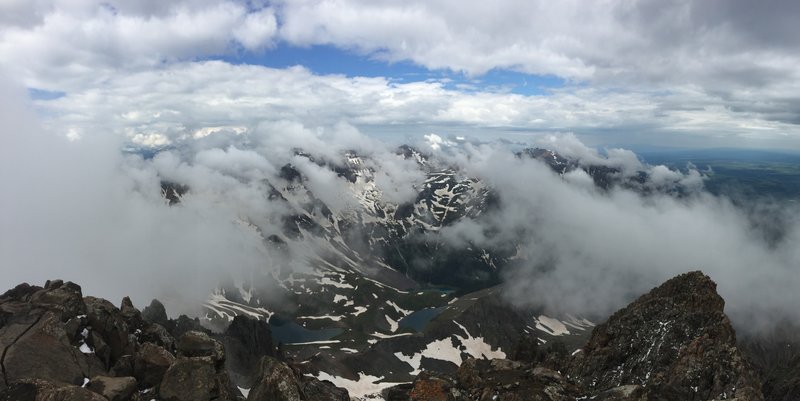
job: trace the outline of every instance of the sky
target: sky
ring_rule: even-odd
[[[226,130],[253,131],[261,124],[291,120],[311,129],[328,129],[344,122],[367,134],[401,141],[429,133],[524,140],[554,133],[573,133],[590,146],[720,147],[800,149],[800,25],[800,4],[790,0],[759,4],[744,0],[678,1],[457,1],[311,0],[185,1],[5,0],[0,3],[0,72],[26,90],[38,115],[50,131],[74,139],[92,135],[118,135],[136,147],[163,147],[185,138]]]

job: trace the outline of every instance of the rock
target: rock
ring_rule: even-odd
[[[404,383],[402,384],[396,385],[384,390],[382,393],[383,396],[386,401],[407,401],[410,397],[410,393],[413,388],[413,383]]]
[[[337,387],[329,381],[321,381],[315,378],[304,376],[299,378],[301,379],[301,391],[305,400],[312,401],[351,401],[347,390]]]
[[[156,323],[166,328],[169,328],[170,322],[165,309],[164,305],[159,301],[157,299],[153,299],[150,304],[150,305],[144,308],[141,314],[143,319],[151,323]]]
[[[136,354],[133,367],[134,371],[134,376],[142,387],[147,388],[157,386],[161,381],[164,375],[169,368],[175,361],[175,357],[163,348],[151,343],[144,343]]]
[[[15,300],[23,302],[28,302],[33,294],[38,291],[43,287],[33,286],[27,283],[22,283],[0,295],[0,303],[11,300]]]
[[[139,310],[135,308],[130,298],[126,296],[122,300],[120,308],[120,312],[123,319],[126,323],[131,331],[140,330],[144,328],[145,322]]]
[[[199,331],[207,334],[211,333],[200,324],[199,318],[190,318],[185,315],[181,315],[175,320],[170,322],[170,326],[164,326],[168,328],[172,327],[170,334],[175,338],[179,338],[184,334],[189,331]]]
[[[211,338],[208,334],[198,331],[188,331],[181,336],[177,342],[176,348],[179,356],[190,357],[210,357],[216,363],[220,363],[224,362],[225,354],[224,348],[220,342]]]
[[[82,299],[81,287],[74,283],[57,280],[47,282],[44,288],[34,293],[30,298],[30,303],[40,305],[50,310],[60,312],[59,316],[63,321],[76,316],[86,314],[86,307]]]
[[[124,377],[95,376],[90,381],[88,388],[92,391],[103,396],[109,401],[128,401],[137,388],[137,382],[135,378],[130,376]]]
[[[451,379],[434,375],[427,372],[422,372],[414,382],[413,386],[409,394],[410,401],[448,401],[450,390],[455,385]]]
[[[58,384],[44,380],[38,379],[25,379],[18,381],[12,382],[9,386],[0,391],[0,401],[109,401],[100,395],[89,390],[78,386]]]
[[[109,365],[113,365],[122,355],[131,355],[135,353],[135,344],[130,340],[129,333],[129,328],[122,316],[121,311],[108,301],[103,299],[88,296],[84,298],[87,309],[87,314],[88,322],[93,331],[98,332],[108,346],[110,351],[110,358]]]
[[[109,371],[109,375],[117,377],[134,376],[135,355],[125,355],[119,359]]]
[[[155,323],[151,323],[146,325],[139,335],[140,342],[150,342],[162,347],[171,352],[175,350],[175,340],[169,333],[166,328],[159,324]]]
[[[261,359],[257,382],[250,391],[247,398],[248,401],[302,401],[300,386],[295,374],[288,365],[270,356],[266,356]]]
[[[704,400],[734,398],[741,400],[761,400],[760,385],[755,373],[745,361],[736,345],[735,333],[723,311],[724,301],[716,292],[716,284],[708,277],[699,272],[691,272],[671,279],[616,313],[607,322],[595,327],[588,345],[570,361],[570,374],[595,394],[623,385],[646,385],[647,393],[656,398]]]
[[[216,399],[219,392],[215,378],[216,374],[214,366],[215,361],[208,357],[179,357],[169,368],[164,375],[159,389],[159,393],[162,398],[167,401],[208,401],[212,399]]]
[[[540,367],[532,368],[532,365],[515,361],[497,359],[489,361],[485,360],[469,359],[462,364],[457,374],[457,388],[451,390],[451,399],[458,400],[503,400],[512,401],[533,400],[550,401],[573,400],[584,395],[579,387],[570,382],[557,372],[549,369]]]
[[[265,321],[240,315],[235,317],[224,333],[221,339],[224,345],[226,357],[226,367],[231,374],[233,379],[242,386],[248,388],[252,387],[253,377],[257,374],[260,361],[263,356],[278,357],[277,349],[274,347],[270,327]]]
[[[600,401],[647,401],[648,397],[646,393],[645,388],[639,385],[625,385],[612,388],[608,390],[604,391],[597,395],[594,399]]]
[[[18,314],[5,326],[0,329],[0,347],[5,350],[2,362],[4,369],[4,378],[6,382],[27,378],[38,378],[66,384],[81,384],[84,377],[102,372],[104,368],[94,354],[85,354],[79,351],[77,347],[70,342],[70,336],[64,329],[64,325],[60,318],[63,308],[54,312],[36,309]]]

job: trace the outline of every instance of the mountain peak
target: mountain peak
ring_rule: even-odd
[[[616,313],[606,322],[596,327],[587,345],[571,361],[571,374],[588,388],[600,392],[624,385],[647,386],[647,391],[652,394],[669,395],[669,399],[724,399],[736,397],[755,400],[761,399],[757,377],[737,347],[735,332],[723,311],[724,301],[716,291],[716,283],[703,273],[695,270],[672,278]]]

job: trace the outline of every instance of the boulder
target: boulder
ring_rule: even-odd
[[[157,386],[161,381],[164,375],[169,368],[175,361],[175,357],[163,348],[151,343],[144,343],[140,348],[136,354],[133,365],[133,370],[134,376],[139,383],[140,387],[147,388]]]
[[[210,357],[216,363],[224,362],[225,354],[224,348],[220,342],[212,338],[204,332],[194,331],[188,331],[181,336],[177,341],[176,347],[178,356],[189,357]]]
[[[247,399],[249,401],[301,401],[306,399],[302,397],[299,383],[294,371],[286,364],[272,357],[264,356],[261,361],[256,383],[249,393]]]
[[[72,317],[86,314],[86,307],[82,299],[81,287],[75,283],[58,280],[54,280],[46,283],[44,288],[31,295],[29,303],[36,304],[58,313],[61,320],[65,321]]]
[[[0,400],[5,401],[108,401],[106,398],[85,388],[73,385],[67,385],[55,383],[40,379],[25,379],[13,382],[7,387],[0,391]]]
[[[37,309],[24,314],[15,316],[13,320],[0,330],[0,344],[5,350],[2,362],[4,369],[4,377],[7,382],[25,378],[37,378],[65,384],[81,384],[84,377],[104,372],[104,367],[93,353],[85,354],[72,344],[61,320],[61,310],[53,311],[44,311]]]
[[[217,398],[219,391],[217,387],[216,376],[214,365],[215,361],[208,357],[178,357],[175,363],[171,365],[164,375],[159,388],[159,394],[164,401],[209,401]]]
[[[129,336],[129,328],[124,319],[120,310],[108,301],[103,299],[87,296],[84,300],[87,310],[88,323],[94,331],[100,334],[104,341],[108,346],[110,353],[110,358],[109,365],[113,365],[122,355],[131,355],[135,353],[135,342],[132,342]]]
[[[135,378],[130,376],[122,377],[95,376],[91,380],[87,388],[94,392],[103,396],[109,401],[128,401],[137,388],[137,383]]]
[[[301,383],[300,385],[301,391],[305,398],[305,400],[322,401],[351,401],[347,390],[337,387],[332,383],[328,381],[321,381],[315,378],[306,376],[300,377]]]

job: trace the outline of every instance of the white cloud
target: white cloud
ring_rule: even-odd
[[[247,50],[254,51],[260,50],[270,45],[273,37],[275,36],[277,29],[277,22],[274,14],[271,9],[265,9],[247,15],[242,25],[234,30],[234,36]]]
[[[588,141],[595,146],[618,134],[622,139],[615,142],[636,141],[639,134],[649,143],[691,143],[696,138],[718,144],[741,144],[767,146],[798,146],[800,130],[797,126],[725,108],[694,109],[690,114],[679,105],[715,101],[702,94],[679,94],[654,97],[641,93],[622,93],[597,89],[561,90],[545,96],[527,96],[503,93],[466,93],[447,88],[440,82],[395,83],[385,78],[344,77],[339,75],[321,76],[299,67],[280,69],[210,61],[171,64],[162,68],[134,73],[120,73],[98,85],[71,92],[61,98],[37,102],[49,127],[64,134],[67,126],[85,133],[123,135],[142,145],[159,145],[207,135],[208,141],[228,130],[242,134],[257,132],[261,126],[284,125],[286,129],[314,141],[315,133],[303,131],[335,127],[344,121],[367,133],[398,132],[416,134],[430,130],[445,136],[451,133],[485,135],[501,134],[531,135],[537,132],[574,131],[586,139],[595,131],[604,130],[603,137]],[[755,124],[766,126],[755,139],[749,126]]]
[[[311,127],[344,121],[363,127],[378,127],[384,132],[409,132],[404,126],[448,134],[465,127],[516,132],[523,130],[603,134],[598,142],[649,142],[653,133],[659,142],[688,145],[797,147],[800,63],[796,17],[800,12],[793,1],[778,7],[759,7],[747,1],[669,2],[512,1],[457,3],[442,0],[398,2],[354,0],[304,0],[271,2],[215,1],[32,0],[3,2],[0,6],[0,63],[7,74],[30,87],[67,92],[74,104],[53,104],[51,110],[61,113],[54,125],[72,124],[85,131],[121,131],[143,144],[166,144],[189,131],[228,125],[257,124],[257,116],[271,121],[294,120]],[[278,44],[304,46],[326,44],[377,59],[393,61],[407,60],[428,68],[463,71],[474,76],[496,68],[563,77],[568,84],[543,96],[524,96],[471,89],[468,93],[434,82],[400,83],[378,78],[319,77],[293,67],[284,71],[210,64],[194,60],[223,55],[235,56],[270,51]],[[287,80],[266,84],[265,79]]]
[[[231,1],[221,2],[142,2],[58,1],[48,2],[40,1],[32,11],[31,5],[13,4],[8,7],[21,16],[15,18],[16,24],[0,25],[0,59],[16,61],[5,66],[25,82],[26,86],[70,91],[99,83],[114,76],[115,72],[135,71],[159,67],[164,63],[200,57],[227,54],[235,50],[230,44],[238,43],[246,49],[256,51],[269,45],[276,30],[276,21],[272,9],[266,8],[251,13],[245,4]]]

